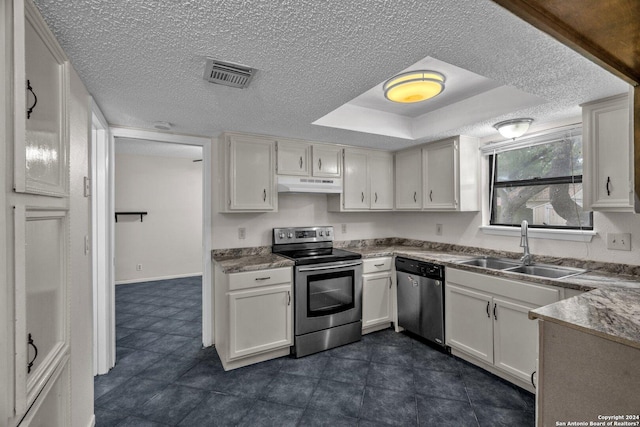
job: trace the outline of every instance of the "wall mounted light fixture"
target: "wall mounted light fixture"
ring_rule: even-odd
[[[401,103],[411,103],[420,102],[435,97],[444,90],[445,76],[439,72],[426,70],[419,70],[403,73],[395,76],[384,83],[383,88],[385,97],[391,101]]]
[[[515,139],[525,134],[528,130],[534,119],[528,118],[518,118],[504,121],[497,123],[493,126],[503,137]]]

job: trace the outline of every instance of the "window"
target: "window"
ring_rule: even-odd
[[[593,230],[592,213],[583,211],[582,164],[582,137],[574,132],[559,137],[538,139],[526,147],[520,143],[515,148],[503,145],[489,156],[491,214],[489,224],[504,226],[520,226],[522,220],[528,220],[530,227]]]

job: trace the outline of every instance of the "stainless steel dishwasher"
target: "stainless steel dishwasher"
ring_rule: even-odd
[[[444,330],[444,267],[440,265],[398,257],[395,262],[397,278],[398,325],[409,331],[438,345],[445,347]]]

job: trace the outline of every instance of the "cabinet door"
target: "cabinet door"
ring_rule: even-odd
[[[311,148],[310,144],[295,141],[277,141],[277,173],[280,175],[288,175],[307,176],[310,174],[309,167],[309,161]]]
[[[68,308],[67,297],[68,232],[67,211],[29,210],[17,205],[14,209],[15,221],[16,305],[16,386],[19,407],[26,409],[34,400],[51,375],[69,350],[69,341],[67,331]]]
[[[422,187],[422,158],[421,149],[405,151],[395,154],[395,205],[396,209],[421,209],[423,192]]]
[[[69,390],[70,388],[69,361],[68,356],[52,375],[35,403],[29,409],[19,426],[39,427],[58,426],[67,426],[71,425],[70,421],[69,400],[70,395]]]
[[[343,200],[345,209],[369,209],[370,205],[368,186],[368,175],[367,171],[368,157],[365,151],[345,150],[344,155],[344,162],[345,168],[343,186],[344,184]]]
[[[493,363],[493,326],[491,314],[492,297],[487,294],[471,290],[448,283],[445,288],[446,296],[445,300],[446,308],[445,312],[446,338],[447,344],[489,363]]]
[[[368,164],[370,187],[370,203],[371,209],[393,209],[393,156],[390,154],[377,153],[369,155]]]
[[[312,174],[313,176],[322,177],[341,177],[341,158],[342,148],[322,145],[313,145],[312,150],[313,159]]]
[[[633,197],[630,160],[632,156],[630,143],[629,108],[627,96],[585,107],[585,125],[584,144],[586,172],[584,176],[593,178],[585,185],[588,193],[587,202],[591,196],[591,209],[604,211],[629,210],[633,207]]]
[[[271,210],[275,209],[274,182],[274,141],[264,139],[234,135],[229,140],[230,159],[230,192],[229,209],[234,210]]]
[[[423,198],[425,210],[456,210],[458,206],[457,190],[458,186],[458,166],[456,152],[456,142],[452,140],[427,146],[423,151],[424,170],[426,175]]]
[[[63,196],[68,195],[68,189],[66,172],[68,168],[68,118],[66,110],[68,95],[68,63],[64,54],[46,26],[31,5],[27,4],[25,8],[24,39],[16,35],[16,41],[24,40],[24,63],[17,54],[16,65],[24,64],[24,75],[20,72],[16,73],[16,107],[15,121],[16,137],[14,179],[14,187],[17,192]],[[22,52],[19,46],[15,46],[17,52]]]
[[[495,296],[493,300],[494,334],[494,365],[527,382],[531,381],[531,375],[536,369],[538,334],[538,321],[528,319],[528,312],[535,307],[516,302],[506,300]]]
[[[270,350],[292,345],[292,305],[291,284],[257,288],[241,291],[228,292],[229,310],[229,359],[234,359]]]
[[[363,328],[391,322],[392,318],[391,309],[391,298],[390,300],[392,282],[390,273],[382,273],[378,274],[364,275],[363,280],[362,324]]]

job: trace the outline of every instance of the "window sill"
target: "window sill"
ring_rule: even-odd
[[[590,230],[570,230],[548,229],[540,229],[528,228],[528,236],[531,238],[537,238],[555,240],[590,242],[597,232]],[[484,234],[520,237],[520,228],[516,227],[486,226],[481,226],[480,229]]]

